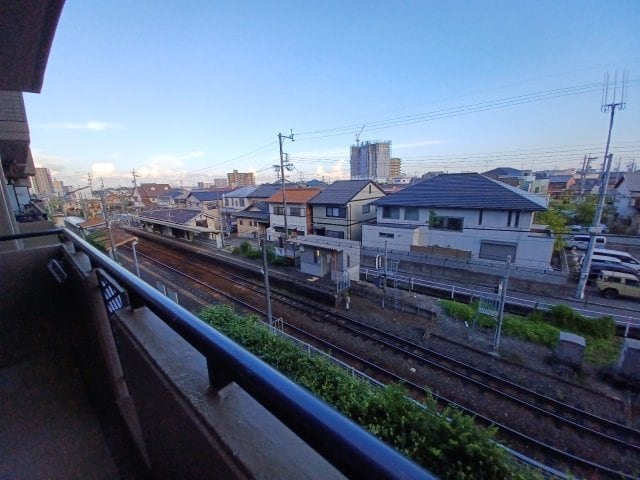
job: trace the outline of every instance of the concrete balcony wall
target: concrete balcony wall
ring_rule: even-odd
[[[237,385],[232,383],[218,391],[210,389],[206,359],[145,307],[134,311],[124,309],[117,312],[113,323],[115,335],[127,382],[134,399],[150,461],[153,476],[161,479],[188,478],[272,478],[321,479],[344,478],[341,474],[301,440]]]

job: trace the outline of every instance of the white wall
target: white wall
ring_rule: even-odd
[[[439,209],[420,208],[418,221],[405,221],[402,207],[399,220],[382,218],[382,206],[378,210],[378,220],[382,225],[364,225],[362,243],[364,247],[383,249],[386,240],[388,249],[399,251],[409,251],[411,245],[424,246],[438,246],[472,252],[472,257],[478,259],[482,241],[512,242],[518,245],[514,262],[519,265],[539,268],[543,268],[550,263],[554,241],[553,237],[530,233],[529,229],[532,223],[532,212],[520,212],[519,227],[514,227],[516,212],[512,211],[511,227],[507,227],[508,211],[483,210],[482,225],[478,225],[479,210]],[[432,229],[428,228],[429,216],[431,209],[437,215],[464,218],[463,231]],[[400,225],[415,224],[415,229],[400,228]],[[386,235],[394,235],[387,239]]]

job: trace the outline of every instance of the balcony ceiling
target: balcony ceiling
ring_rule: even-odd
[[[51,46],[59,18],[64,4],[64,0],[1,0],[0,8],[0,90],[13,90],[39,93],[42,87],[44,74]]]

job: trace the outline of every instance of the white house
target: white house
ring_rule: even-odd
[[[554,239],[549,231],[536,231],[532,229],[534,212],[546,210],[546,199],[488,178],[476,173],[440,175],[375,201],[377,208],[377,223],[373,225],[364,225],[362,243],[364,247],[383,248],[393,251],[409,251],[423,247],[437,246],[457,250],[476,259],[505,260],[508,255],[516,265],[543,268],[547,267],[552,255]]]
[[[625,217],[632,217],[635,215],[640,214],[640,171],[638,172],[627,172],[622,174],[615,186],[615,207],[618,214]]]
[[[270,220],[270,226],[267,230],[267,236],[269,240],[275,240],[284,234],[285,217],[286,215],[287,233],[287,237],[294,237],[300,235],[307,235],[312,233],[312,209],[308,202],[322,191],[318,188],[287,188],[284,192],[281,190],[275,193],[265,201],[269,206]]]

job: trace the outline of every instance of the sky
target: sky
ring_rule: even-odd
[[[623,170],[634,158],[640,167],[640,7],[638,0],[588,1],[348,1],[271,1],[67,0],[54,38],[41,94],[24,94],[35,166],[48,167],[55,179],[76,187],[87,185],[89,172],[95,185],[131,187],[135,168],[139,182],[166,182],[178,187],[213,181],[231,171],[255,172],[258,183],[274,181],[279,160],[278,133],[294,136],[282,145],[291,163],[290,180],[349,179],[349,146],[358,141],[392,140],[392,156],[402,158],[402,172],[411,177],[430,171],[482,171],[503,166],[527,169],[580,168],[585,154],[596,155],[595,168],[602,163],[610,115],[601,111],[603,77],[628,72],[625,110],[616,111],[610,151]]]

